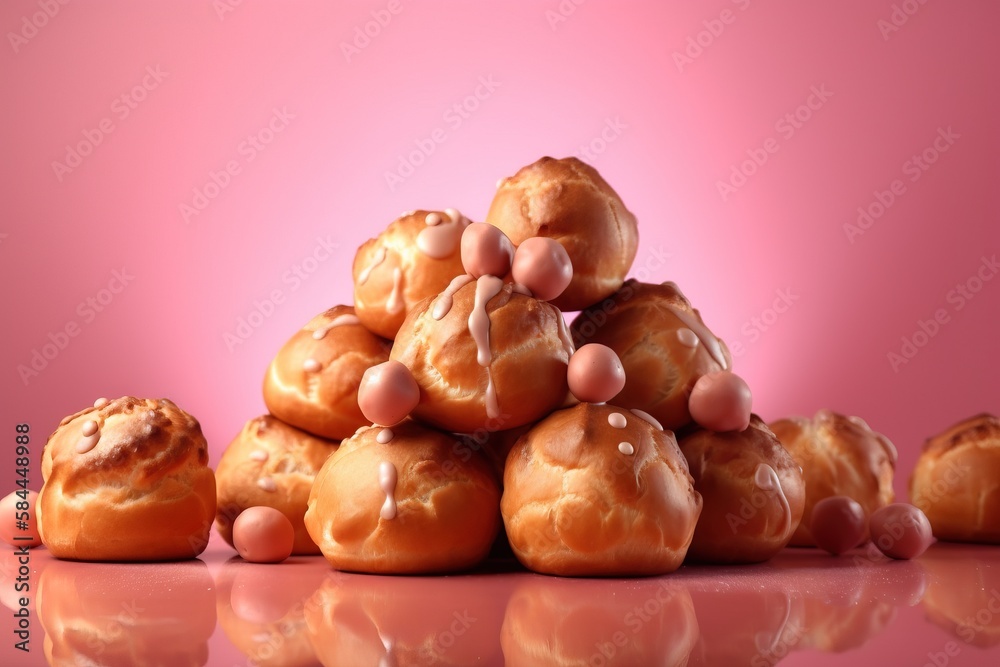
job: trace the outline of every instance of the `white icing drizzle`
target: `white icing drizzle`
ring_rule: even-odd
[[[493,381],[491,369],[487,366],[487,383],[485,401],[487,416],[492,419],[500,418],[500,410],[495,385]]]
[[[648,413],[638,409],[630,410],[633,414],[654,426],[657,430],[664,431],[662,424],[656,419]]]
[[[761,463],[756,467],[754,475],[754,482],[757,487],[768,495],[775,495],[783,510],[782,522],[778,527],[776,532],[780,532],[786,528],[791,521],[791,512],[789,504],[781,486],[780,480],[773,468],[767,464]]]
[[[389,313],[394,314],[399,312],[403,309],[404,305],[402,297],[402,281],[403,275],[401,267],[396,267],[393,272],[393,287],[389,297],[386,303],[386,308]]]
[[[434,308],[432,314],[433,319],[440,320],[447,315],[453,304],[454,294],[460,289],[474,280],[472,276],[468,274],[463,274],[453,278],[448,287],[440,294],[435,302]]]
[[[358,284],[361,285],[365,284],[369,278],[373,270],[385,261],[387,253],[386,247],[382,246],[378,250],[374,256],[371,263],[362,270],[358,277]]]
[[[568,357],[572,357],[575,352],[575,346],[570,335],[567,327],[565,326],[564,321],[559,321],[557,325],[560,339],[567,353]]]
[[[376,437],[376,441],[380,444],[387,444],[393,440],[394,436],[393,431],[389,428],[382,428],[382,430],[378,433]]]
[[[385,461],[381,461],[379,468],[379,483],[381,490],[385,493],[386,498],[381,508],[380,513],[381,519],[390,520],[395,518],[397,514],[397,507],[394,495],[398,477],[396,468],[391,462]]]
[[[277,486],[273,478],[269,477],[263,477],[257,480],[257,486],[261,489],[267,492],[276,492]]]
[[[512,283],[512,292],[524,295],[525,296],[532,297],[534,296],[530,289],[524,285],[517,283]]]
[[[315,330],[311,336],[316,340],[322,340],[329,331],[337,327],[345,325],[356,325],[360,324],[360,320],[354,315],[349,313],[345,313],[334,318],[326,325]]]
[[[313,373],[317,372],[321,370],[322,366],[318,360],[311,358],[307,358],[303,363],[303,370],[306,372]]]
[[[249,459],[260,462],[266,462],[269,458],[269,452],[265,450],[258,449],[253,451],[249,454]]]
[[[93,449],[97,444],[100,438],[100,429],[95,421],[89,420],[83,424],[82,435],[84,436],[77,443],[75,447],[76,452],[81,453],[86,453]]]
[[[490,321],[487,306],[488,302],[500,292],[503,286],[502,279],[493,276],[483,275],[477,281],[476,291],[473,308],[468,320],[468,328],[477,345],[477,361],[480,366],[485,367],[489,366],[492,360],[492,356],[489,343]]]
[[[728,366],[722,346],[718,338],[699,320],[698,316],[683,309],[667,303],[667,308],[689,329],[695,334],[710,355],[723,370],[727,370]]]
[[[622,442],[618,444],[618,449],[623,455],[630,456],[634,454],[634,448],[632,444],[628,442]]]
[[[683,345],[690,348],[695,348],[698,346],[699,342],[698,336],[690,329],[686,327],[683,327],[675,331],[679,342]]]
[[[97,421],[92,420],[88,420],[83,423],[81,431],[84,436],[91,436],[95,434],[99,430]]]
[[[433,259],[443,259],[454,255],[459,249],[465,227],[458,223],[449,222],[426,227],[419,232],[416,241],[418,249],[425,255]]]
[[[627,425],[627,420],[623,413],[615,412],[608,415],[608,421],[611,426],[617,429],[624,429]]]

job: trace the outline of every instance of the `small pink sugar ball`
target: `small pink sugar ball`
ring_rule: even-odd
[[[582,402],[603,403],[612,399],[623,389],[626,379],[624,368],[617,354],[610,348],[601,344],[591,343],[581,347],[571,356],[568,367],[567,376],[570,390],[575,397]]]
[[[515,282],[528,288],[536,299],[547,301],[557,298],[569,285],[573,276],[572,262],[564,247],[556,240],[544,237],[533,237],[527,239],[518,246],[514,254],[512,269],[513,278]]]
[[[931,525],[925,514],[917,507],[904,503],[893,503],[872,513],[869,522],[872,542],[882,553],[891,558],[905,560],[916,558],[925,552],[934,540]]]
[[[405,419],[418,404],[420,399],[420,391],[416,381],[408,368],[399,361],[390,360],[369,368],[363,375],[358,394],[359,406],[364,416],[374,424],[385,426],[392,426]]]
[[[0,532],[0,539],[9,544],[16,547],[21,546],[31,548],[39,546],[41,542],[37,526],[37,492],[30,491],[15,491],[0,500]]]
[[[697,380],[689,398],[689,410],[692,417],[699,425],[709,430],[718,432],[735,431],[743,431],[749,426],[752,407],[752,395],[750,389],[744,380],[730,371],[719,371],[704,375]]]
[[[250,562],[259,563],[278,563],[288,558],[292,553],[294,542],[294,529],[289,519],[277,509],[264,506],[253,506],[240,513],[233,524],[233,543],[242,558]]]
[[[867,522],[865,511],[858,502],[847,496],[830,496],[817,502],[812,511],[809,527],[812,536],[818,547],[834,555],[839,555],[859,545],[865,537]]]
[[[477,279],[485,274],[503,278],[510,272],[515,250],[511,241],[499,228],[487,223],[470,223],[463,232],[461,240],[461,259],[466,272]]]

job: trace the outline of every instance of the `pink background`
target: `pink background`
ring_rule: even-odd
[[[268,361],[287,337],[318,311],[351,299],[350,266],[356,248],[405,209],[454,207],[482,220],[498,179],[543,155],[567,156],[592,143],[591,160],[639,218],[641,241],[635,269],[652,281],[677,281],[716,332],[740,352],[735,365],[754,389],[756,410],[767,420],[826,407],[862,416],[900,447],[900,493],[924,438],[971,414],[1000,410],[996,355],[1000,279],[990,281],[959,310],[952,291],[1000,249],[997,185],[1000,157],[997,7],[984,2],[907,3],[914,15],[885,38],[877,24],[893,14],[892,2],[586,2],[555,23],[560,3],[401,2],[397,15],[383,11],[388,3],[246,2],[220,15],[211,1],[69,3],[47,19],[34,1],[10,0],[0,4],[3,156],[0,290],[5,313],[1,365],[4,429],[30,422],[36,456],[58,420],[106,395],[168,396],[201,420],[215,460],[244,421],[264,411],[260,387]],[[909,362],[894,370],[886,358],[941,308],[947,320]],[[874,224],[851,242],[844,229],[898,178],[906,189]],[[384,174],[440,127],[445,138],[411,175],[390,189]],[[38,375],[23,381],[17,368],[73,321],[80,329]],[[186,222],[179,209],[232,160],[239,171],[205,209]],[[282,299],[244,342],[230,349],[224,337],[275,291]],[[724,201],[717,183],[765,145],[773,154]],[[959,136],[915,182],[904,163],[932,146],[941,128]],[[53,167],[87,132],[101,140],[73,171],[57,175]],[[85,305],[121,270],[135,277],[94,317]],[[392,19],[350,58],[341,48],[372,20],[372,10]],[[811,89],[829,92],[796,130],[777,122],[810,100]],[[784,314],[768,313],[780,289],[797,297]],[[481,96],[465,119],[448,110],[478,90]],[[276,108],[292,115],[274,135],[266,136]],[[150,90],[138,90],[133,110],[120,100],[145,78]],[[689,39],[707,45],[677,66]],[[257,152],[243,142],[261,131],[269,143]],[[338,247],[313,261],[320,239]],[[313,271],[297,283],[289,274],[297,265]]]

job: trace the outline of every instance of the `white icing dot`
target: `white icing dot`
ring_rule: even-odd
[[[82,426],[82,434],[85,436],[91,436],[95,434],[98,430],[98,426],[97,421],[89,420],[84,422]]]
[[[444,212],[451,220],[453,223],[457,223],[461,222],[464,216],[455,208],[445,208]]]
[[[683,327],[678,329],[676,333],[679,342],[683,345],[690,348],[694,348],[698,346],[699,340],[697,334],[689,328]]]
[[[425,223],[430,226],[434,226],[440,224],[442,220],[441,216],[435,212],[430,212],[425,217]]]
[[[272,478],[268,477],[263,477],[257,480],[257,486],[261,489],[267,492],[274,492],[277,490],[277,486],[275,482]]]
[[[257,449],[250,453],[249,458],[252,460],[260,462],[266,462],[269,458],[269,453],[265,450],[261,450]]]
[[[109,402],[108,398],[101,397],[94,402],[93,407],[100,409],[106,406]]]
[[[305,372],[318,372],[322,367],[320,363],[316,360],[312,358],[307,358],[303,364],[303,368]]]
[[[386,444],[392,441],[394,434],[392,430],[388,428],[384,428],[376,435],[376,441],[380,444]]]
[[[507,178],[503,177],[496,181],[496,188],[498,189],[503,186]]]
[[[632,444],[627,442],[621,442],[618,446],[618,450],[625,455],[630,456],[634,454],[634,448]]]
[[[617,412],[613,412],[608,417],[608,421],[611,426],[617,429],[624,429],[627,425],[627,421],[626,417],[622,414]]]
[[[93,434],[85,437],[78,441],[75,447],[76,451],[81,454],[88,452],[94,448],[98,442],[101,434],[98,431]]]

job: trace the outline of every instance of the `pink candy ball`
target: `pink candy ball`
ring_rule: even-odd
[[[568,367],[567,376],[570,390],[575,397],[582,402],[603,403],[612,399],[623,389],[626,379],[624,368],[617,354],[610,348],[601,344],[591,343],[581,347],[571,356]]]
[[[0,521],[2,526],[0,536],[3,541],[15,547],[21,546],[32,548],[40,545],[41,541],[37,526],[37,512],[36,507],[37,493],[33,491],[27,491],[24,499],[15,491],[0,500]],[[18,521],[25,521],[26,531],[18,527]],[[28,539],[14,539],[16,538],[30,538]]]
[[[504,278],[510,271],[515,251],[512,241],[498,228],[488,223],[470,223],[463,232],[461,240],[461,258],[465,271],[476,279],[484,275],[489,275]]]
[[[934,540],[931,525],[925,514],[917,507],[904,503],[894,503],[875,511],[870,518],[869,525],[872,542],[882,553],[891,558],[905,560],[915,558],[923,554]]]
[[[699,425],[709,430],[718,432],[735,431],[743,431],[749,426],[752,407],[752,395],[749,387],[743,379],[729,371],[719,371],[704,375],[697,380],[689,398],[689,410],[692,417]]]
[[[571,260],[564,247],[556,240],[544,237],[533,237],[527,239],[518,246],[513,257],[512,274],[515,282],[529,289],[535,298],[544,301],[555,299],[567,288],[573,277],[573,269]]]
[[[809,529],[817,546],[835,555],[839,555],[859,545],[865,537],[867,519],[864,509],[858,502],[847,496],[832,496],[820,500],[813,508],[810,519]]]
[[[289,519],[277,509],[265,506],[253,506],[240,513],[233,524],[233,544],[243,559],[254,563],[278,563],[290,557],[294,544],[294,529]]]
[[[417,383],[409,369],[399,361],[390,360],[369,368],[364,374],[359,388],[358,397],[359,406],[366,419],[381,426],[392,426],[405,419],[418,404],[420,399],[420,391]]]

